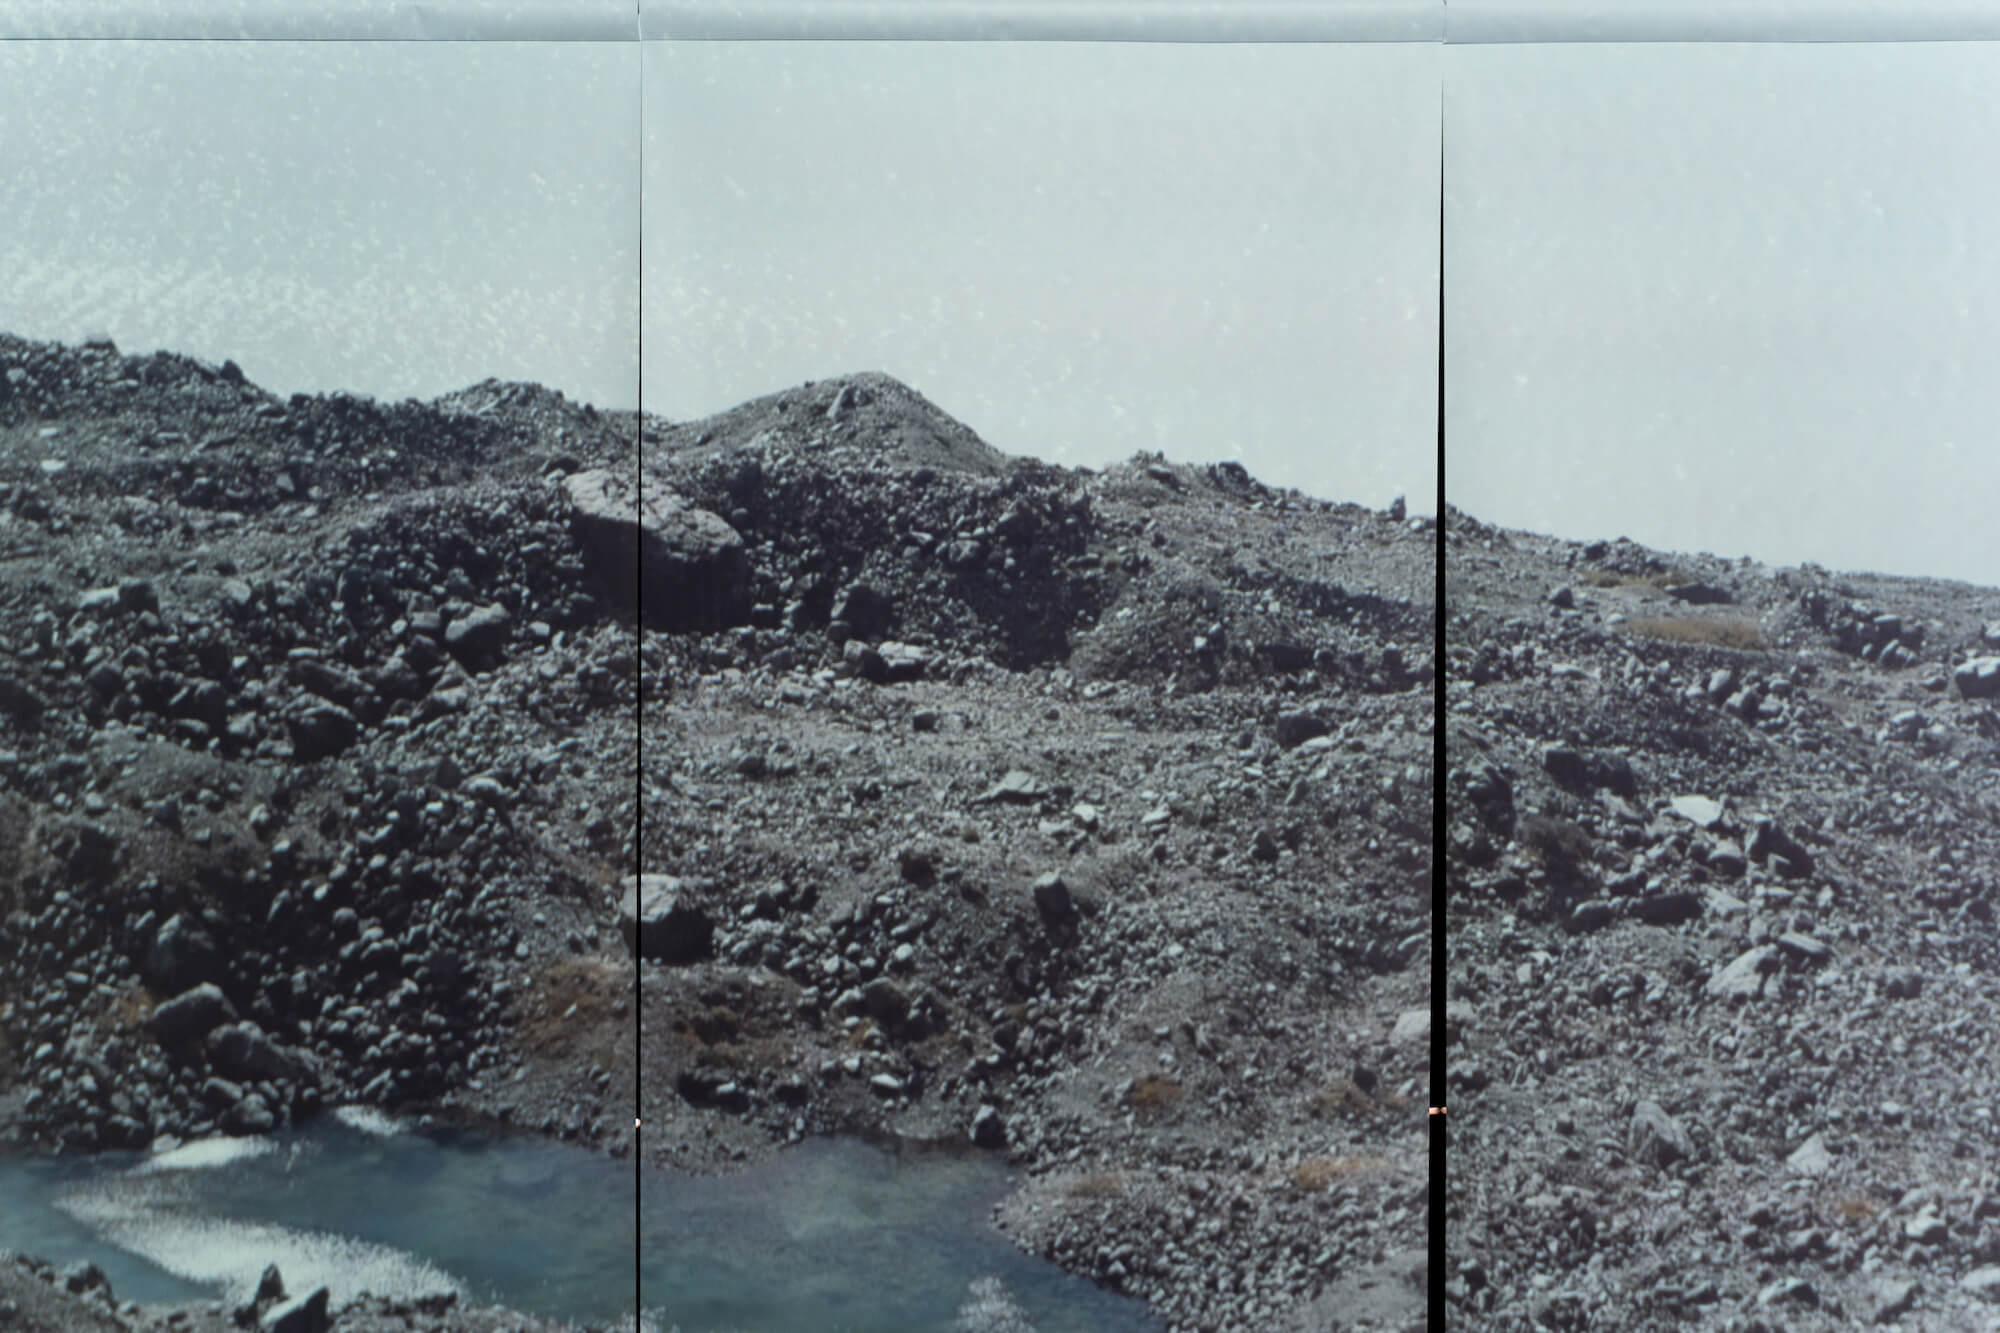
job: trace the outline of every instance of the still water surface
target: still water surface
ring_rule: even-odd
[[[337,1303],[364,1290],[406,1298],[444,1290],[545,1315],[681,1333],[1021,1333],[1147,1333],[1160,1327],[1139,1307],[1021,1253],[987,1223],[988,1207],[1007,1190],[1007,1173],[989,1159],[930,1153],[892,1153],[852,1141],[812,1141],[755,1170],[717,1179],[647,1171],[640,1191],[631,1163],[536,1139],[457,1130],[420,1133],[373,1113],[345,1109],[296,1132],[259,1139],[200,1141],[161,1155],[106,1154],[90,1158],[0,1157],[0,1249],[32,1253],[61,1265],[91,1259],[106,1271],[119,1299],[151,1303],[247,1299],[267,1263],[277,1263],[293,1293],[327,1284]],[[643,1317],[633,1280],[635,1201],[644,1224]]]

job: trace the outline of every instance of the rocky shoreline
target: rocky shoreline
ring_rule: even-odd
[[[33,1257],[0,1255],[0,1326],[40,1333],[236,1333],[247,1328],[269,1333],[402,1333],[415,1328],[439,1333],[613,1333],[609,1326],[598,1328],[549,1321],[498,1308],[462,1304],[450,1294],[408,1301],[367,1296],[335,1306],[324,1287],[295,1295],[287,1293],[281,1271],[268,1266],[255,1297],[236,1306],[218,1302],[172,1307],[146,1306],[118,1300],[108,1280],[94,1265],[79,1264],[60,1270]]]
[[[853,375],[769,396],[700,423],[600,412],[534,386],[488,383],[427,403],[263,394],[230,365],[0,338],[0,1134],[61,1152],[284,1127],[340,1103],[494,1119],[624,1156],[641,1106],[647,1159],[684,1170],[723,1171],[809,1135],[850,1132],[966,1142],[1006,1154],[1034,1180],[1002,1221],[1027,1248],[1151,1303],[1174,1329],[1303,1326],[1356,1271],[1392,1273],[1370,1327],[1416,1327],[1425,1305],[1407,1258],[1422,1254],[1435,542],[1432,524],[1264,488],[1240,468],[1138,460],[1099,472],[1009,458],[887,376]]]

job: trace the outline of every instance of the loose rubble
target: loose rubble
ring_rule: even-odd
[[[645,455],[647,476],[739,533],[750,564],[748,601],[733,624],[648,634],[644,652],[642,860],[711,924],[710,955],[642,965],[645,1150],[660,1165],[724,1172],[813,1133],[862,1132],[1002,1153],[1028,1177],[997,1217],[1029,1249],[1154,1306],[1169,1328],[1325,1328],[1327,1303],[1354,1272],[1388,1266],[1353,1327],[1414,1328],[1424,1323],[1423,1253],[1427,1044],[1395,1037],[1404,1014],[1428,1005],[1435,526],[1262,487],[1236,465],[1180,466],[1145,457],[1094,473],[1001,456],[904,385],[866,374],[805,385],[707,420],[663,427]]]
[[[1886,1322],[1926,1328],[1990,1327],[1996,1318],[2000,1185],[1988,1153],[1995,1000],[1981,982],[2000,962],[1992,925],[2000,732],[1985,668],[2000,592],[1942,581],[1857,575],[1650,551],[1627,541],[1569,542],[1491,527],[1455,510],[1447,516],[1447,870],[1452,1022],[1447,1080],[1454,1131],[1448,1183],[1447,1322],[1469,1328],[1649,1327],[1831,1329]]]
[[[1403,1021],[1428,1003],[1435,524],[1263,487],[1238,465],[1180,466],[1149,456],[1096,472],[1007,457],[888,376],[857,374],[781,392],[698,423],[598,411],[536,386],[490,382],[426,403],[263,393],[232,365],[0,339],[0,1137],[67,1152],[284,1128],[340,1103],[498,1120],[625,1155],[638,1103],[653,1163],[722,1172],[816,1133],[905,1137],[1004,1154],[1027,1178],[998,1216],[1025,1247],[1152,1304],[1173,1329],[1323,1327],[1332,1301],[1367,1311],[1357,1327],[1412,1328],[1422,1319],[1427,1050]],[[486,1327],[446,1312],[410,1315],[425,1327]]]

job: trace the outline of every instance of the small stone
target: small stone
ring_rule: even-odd
[[[1987,1265],[1972,1270],[1961,1280],[1960,1285],[1963,1289],[1988,1301],[2000,1301],[2000,1265]]]
[[[1787,1167],[1793,1172],[1811,1177],[1823,1175],[1831,1168],[1832,1160],[1821,1133],[1814,1133],[1787,1157]]]
[[[1818,1293],[1810,1281],[1799,1277],[1777,1279],[1759,1292],[1757,1302],[1761,1307],[1782,1304],[1817,1307],[1819,1303]]]
[[[466,661],[484,661],[496,656],[505,645],[512,625],[512,614],[502,605],[492,604],[476,608],[465,615],[454,618],[446,630],[444,636],[446,647],[455,655]]]
[[[998,1109],[990,1105],[981,1105],[975,1114],[970,1131],[970,1138],[975,1145],[985,1148],[1000,1148],[1006,1145],[1006,1125]]]
[[[1705,986],[1705,993],[1712,998],[1729,999],[1745,999],[1758,998],[1765,994],[1768,977],[1780,967],[1779,951],[1775,945],[1759,945],[1743,953],[1713,976]]]
[[[1875,1288],[1876,1308],[1872,1319],[1877,1323],[1891,1323],[1901,1318],[1911,1310],[1919,1290],[1919,1284],[1913,1279],[1884,1278],[1878,1281]]]
[[[1572,908],[1564,923],[1567,930],[1573,934],[1592,933],[1609,927],[1616,919],[1617,914],[1614,905],[1604,900],[1591,900],[1578,903]]]
[[[1720,822],[1724,809],[1718,802],[1703,796],[1690,794],[1673,797],[1669,809],[1675,814],[1705,829],[1713,828]]]
[[[1033,894],[1036,907],[1045,923],[1053,925],[1067,921],[1074,915],[1075,907],[1069,888],[1060,875],[1054,872],[1048,872],[1038,877],[1033,884]]]
[[[1909,1219],[1904,1223],[1903,1232],[1907,1239],[1920,1244],[1934,1245],[1943,1243],[1948,1235],[1948,1227],[1944,1220],[1933,1213],[1925,1212]]]
[[[326,1333],[329,1327],[330,1289],[322,1285],[309,1294],[285,1301],[265,1312],[259,1323],[260,1333]]]
[[[1002,801],[1021,803],[1029,803],[1040,800],[1044,794],[1044,789],[1037,779],[1025,770],[1013,769],[1006,772],[999,781],[977,799],[983,803]]]
[[[1275,737],[1282,748],[1295,748],[1307,741],[1330,734],[1331,724],[1324,719],[1310,713],[1300,711],[1281,714],[1276,721]]]
[[[1810,935],[1800,932],[1787,932],[1778,936],[1776,942],[1785,953],[1800,960],[1812,963],[1821,963],[1831,958],[1832,950],[1827,944]]]
[[[678,877],[648,874],[627,878],[619,907],[620,926],[629,952],[636,958],[674,965],[694,963],[713,955],[714,924],[705,911],[695,903],[686,883]]]
[[[1693,1150],[1691,1141],[1680,1124],[1657,1103],[1649,1100],[1641,1100],[1635,1107],[1628,1132],[1628,1144],[1634,1157],[1664,1168],[1691,1157]]]

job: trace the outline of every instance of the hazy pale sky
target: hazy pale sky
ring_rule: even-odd
[[[61,341],[106,331],[129,353],[165,347],[217,361],[233,357],[253,380],[279,392],[349,389],[387,398],[436,395],[488,376],[537,380],[609,407],[637,403],[639,52],[636,43],[0,41],[0,330]]]
[[[1330,497],[1380,503],[1402,489],[1416,511],[1435,508],[1438,54],[1436,44],[1357,46],[700,42],[647,48],[645,405],[674,418],[697,417],[808,379],[873,368],[900,377],[1006,451],[1095,466],[1151,448],[1185,460],[1239,459],[1260,479]]]
[[[1624,535],[1661,547],[2000,582],[1990,499],[2000,472],[1992,434],[2000,417],[2000,183],[1993,148],[2000,140],[2000,46],[1969,44],[1831,45],[1656,45],[1455,46],[1445,49],[1447,183],[1448,499],[1484,520],[1582,538]]]

